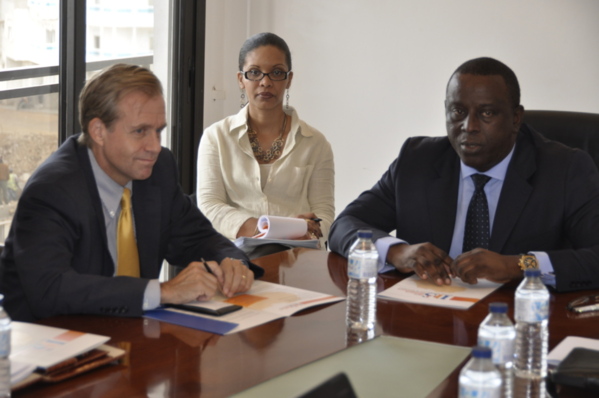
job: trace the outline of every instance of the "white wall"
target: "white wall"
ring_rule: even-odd
[[[239,92],[236,81],[238,50],[247,36],[263,31],[271,31],[283,37],[291,47],[294,74],[290,103],[298,109],[300,117],[323,132],[332,144],[336,162],[336,205],[338,214],[354,197],[374,183],[397,155],[406,137],[417,135],[445,135],[443,103],[446,83],[453,70],[466,60],[481,56],[490,56],[503,61],[514,70],[520,80],[523,106],[529,109],[571,110],[599,113],[599,0],[511,0],[495,1],[473,0],[284,0],[207,0],[205,126],[239,110]],[[212,86],[226,92],[226,100],[211,100]]]

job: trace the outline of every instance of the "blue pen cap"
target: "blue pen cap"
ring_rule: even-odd
[[[493,313],[507,313],[508,306],[507,303],[503,302],[494,302],[489,304],[489,311]]]
[[[482,346],[474,346],[472,350],[472,356],[475,358],[492,358],[492,350],[490,347]]]
[[[358,238],[363,239],[371,239],[373,234],[371,230],[358,230]]]
[[[531,269],[526,269],[524,272],[524,276],[527,277],[540,277],[541,273],[540,269],[533,268]]]

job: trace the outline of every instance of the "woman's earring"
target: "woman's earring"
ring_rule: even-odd
[[[285,108],[286,106],[286,110],[289,110],[289,89],[287,89],[286,98],[286,103]]]
[[[241,91],[240,102],[240,108],[243,108],[246,104],[246,100],[245,93],[242,89]]]

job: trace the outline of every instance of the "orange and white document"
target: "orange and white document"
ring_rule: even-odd
[[[338,302],[345,298],[263,281],[255,281],[248,292],[238,294],[230,298],[218,295],[212,300],[242,306],[242,309],[222,316],[214,316],[189,312],[184,310],[169,308],[167,310],[205,318],[238,324],[235,328],[224,334],[235,333],[277,319],[290,316],[301,310],[324,304]],[[205,306],[205,302],[194,302],[199,306]],[[193,301],[186,305],[194,305]]]
[[[460,309],[467,309],[501,286],[502,284],[492,282],[483,279],[479,279],[477,284],[473,285],[467,284],[457,278],[453,279],[451,285],[442,286],[438,286],[426,280],[422,280],[416,274],[406,278],[389,288],[378,294],[378,298],[428,305],[439,306]]]

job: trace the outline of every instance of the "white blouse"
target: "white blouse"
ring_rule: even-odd
[[[199,147],[197,169],[197,194],[198,206],[219,232],[231,239],[235,238],[241,226],[247,219],[263,215],[292,216],[312,212],[322,219],[320,225],[325,239],[335,216],[334,201],[334,161],[331,146],[322,133],[300,120],[295,110],[291,108],[285,112],[291,115],[291,128],[281,157],[271,164],[265,182],[261,176],[260,165],[255,158],[251,148],[247,132],[248,107],[246,106],[237,113],[211,125],[204,131]]]

